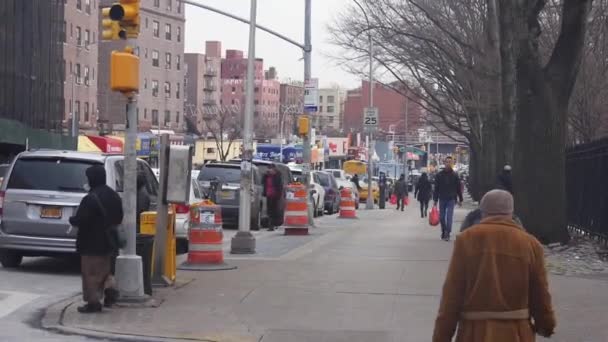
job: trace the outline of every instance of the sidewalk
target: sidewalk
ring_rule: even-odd
[[[75,310],[81,298],[70,298],[49,308],[43,320],[43,327],[69,333],[134,341],[302,342],[306,341],[417,342],[430,341],[441,288],[453,244],[439,240],[438,228],[430,228],[420,216],[416,206],[410,206],[404,213],[391,209],[358,212],[360,220],[339,220],[335,216],[321,218],[309,237],[284,237],[278,232],[258,235],[258,255],[233,257],[226,255],[228,263],[238,266],[237,270],[212,272],[179,272],[177,287],[156,290],[155,295],[159,307],[143,308],[115,308],[96,315],[80,315]],[[571,342],[596,342],[608,341],[606,314],[608,306],[608,281],[553,276],[551,282],[559,317],[559,334],[550,341]],[[457,208],[455,227],[459,226],[466,210]]]

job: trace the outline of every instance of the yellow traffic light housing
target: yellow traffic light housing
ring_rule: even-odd
[[[304,116],[300,116],[298,120],[298,131],[299,135],[303,136],[307,136],[309,131],[309,121],[308,117]]]
[[[120,21],[120,25],[124,31],[121,36],[122,39],[133,38],[137,38],[140,28],[140,0],[120,0],[120,3],[113,4],[109,11],[109,15],[112,21]]]
[[[126,36],[126,32],[120,27],[120,23],[112,20],[110,13],[112,8],[102,8],[102,19],[101,23],[102,25],[102,40],[115,40],[124,39],[123,36],[127,37]]]
[[[133,54],[132,48],[128,47],[123,51],[113,51],[111,55],[110,68],[110,85],[112,90],[128,94],[139,91],[139,58]]]

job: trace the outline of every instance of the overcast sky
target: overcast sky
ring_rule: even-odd
[[[342,87],[351,88],[357,87],[360,82],[357,77],[350,75],[324,56],[335,54],[337,49],[328,42],[327,25],[333,18],[350,0],[312,0],[312,43],[313,47],[312,66],[312,75],[319,78],[320,86],[327,87],[337,83]],[[204,53],[204,42],[208,40],[218,40],[222,42],[222,50],[234,49],[246,51],[248,46],[248,25],[200,8],[186,5],[186,19],[185,46],[186,52]],[[258,24],[268,27],[298,42],[303,43],[304,29],[304,0],[259,0],[257,11]],[[299,48],[262,31],[256,30],[256,57],[263,58],[265,70],[274,65],[278,69],[279,79],[290,78],[294,80],[303,80],[303,71],[302,52]],[[201,3],[243,17],[249,18],[250,0],[197,0]]]

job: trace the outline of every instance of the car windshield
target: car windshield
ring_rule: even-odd
[[[84,186],[88,181],[85,173],[87,168],[95,164],[91,162],[75,160],[69,160],[61,158],[50,158],[38,159],[25,158],[17,160],[10,176],[7,186],[8,189],[39,190],[54,191],[86,192]]]
[[[317,173],[320,183],[322,186],[327,187],[331,186],[330,183],[330,175],[322,172],[318,172],[320,173]]]
[[[201,171],[198,177],[198,181],[211,181],[217,179],[224,183],[240,183],[241,171],[238,165],[233,167],[224,165],[206,165]]]
[[[341,172],[339,171],[333,171],[333,174],[335,178],[341,178]]]
[[[193,190],[194,196],[196,199],[200,199],[204,198],[204,197],[196,179],[196,178],[193,177],[191,182]]]

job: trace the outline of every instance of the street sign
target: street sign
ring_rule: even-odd
[[[305,81],[304,92],[304,112],[316,112],[318,109],[318,102],[319,98],[318,91],[318,78],[313,78]]]
[[[366,107],[364,110],[363,121],[363,125],[365,129],[372,130],[376,130],[378,126],[379,119],[378,118],[378,109],[374,107]]]

